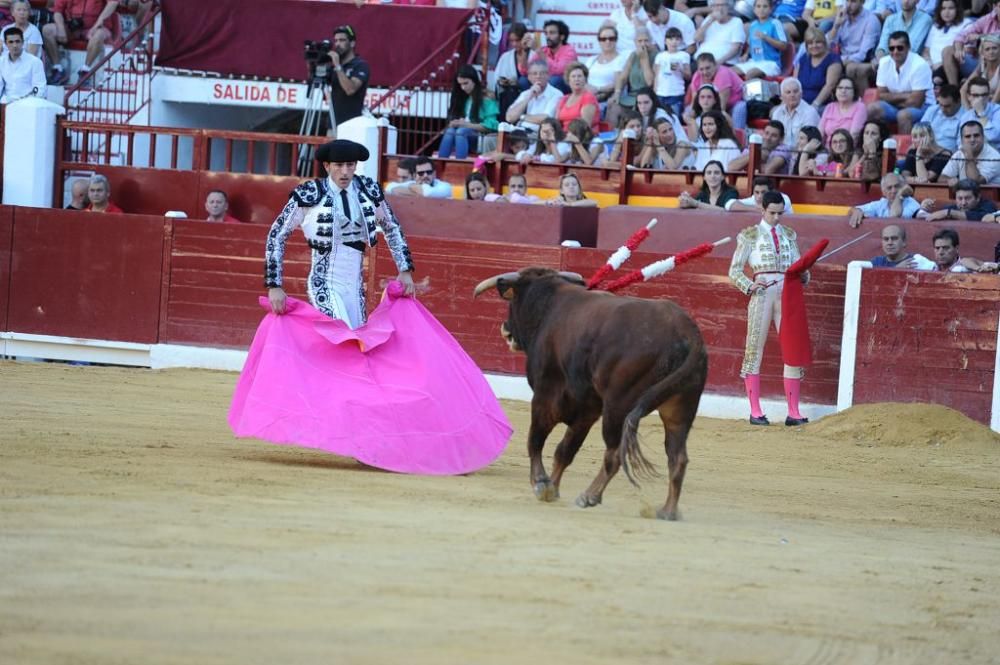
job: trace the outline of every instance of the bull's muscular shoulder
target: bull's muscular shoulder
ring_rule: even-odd
[[[325,193],[325,185],[323,180],[319,179],[313,179],[299,185],[291,192],[290,197],[296,201],[301,207],[310,207],[318,205],[322,200]]]
[[[759,235],[759,225],[755,225],[746,228],[741,231],[739,235],[740,240],[746,243],[755,243]]]

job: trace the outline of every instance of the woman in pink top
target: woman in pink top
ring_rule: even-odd
[[[826,106],[821,118],[819,127],[827,145],[834,132],[838,129],[846,129],[854,139],[855,143],[859,143],[861,132],[867,119],[867,109],[864,103],[859,101],[853,80],[845,76],[840,79],[835,88],[835,101]]]
[[[564,131],[568,131],[569,123],[573,120],[580,118],[587,122],[596,133],[600,118],[598,101],[595,95],[587,89],[587,82],[589,72],[586,66],[578,62],[568,65],[565,71],[565,79],[571,91],[560,99],[557,105],[556,116],[561,123]]]

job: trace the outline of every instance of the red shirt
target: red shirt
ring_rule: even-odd
[[[69,29],[68,22],[72,19],[83,18],[84,30],[89,30],[95,23],[100,14],[107,4],[107,0],[56,0],[53,12],[62,14],[67,24],[67,30]],[[113,25],[110,18],[104,22],[104,27],[113,31]]]
[[[123,210],[112,202],[109,200],[106,210],[102,211],[97,211],[92,208],[93,204],[89,204],[84,210],[90,212],[105,213],[124,213],[124,210]]]
[[[228,214],[227,213],[221,223],[233,223],[238,224],[242,223],[242,221]],[[215,221],[208,218],[206,218],[206,221]]]

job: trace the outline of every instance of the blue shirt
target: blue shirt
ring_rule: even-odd
[[[923,49],[928,34],[933,24],[933,20],[930,14],[917,10],[914,14],[909,25],[906,24],[902,13],[898,12],[890,15],[886,18],[882,28],[881,35],[877,49],[888,55],[888,41],[891,34],[897,31],[905,31],[909,36],[911,52],[919,55]]]
[[[865,217],[874,218],[891,218],[889,201],[884,197],[877,200],[856,207],[863,212]],[[905,197],[903,203],[900,218],[912,218],[921,208],[919,203],[912,197]]]
[[[748,29],[749,39],[749,59],[756,61],[772,61],[781,66],[782,52],[762,38],[755,36],[758,31],[774,39],[787,43],[787,36],[780,21],[772,16],[763,22],[756,20],[751,23]]]
[[[838,31],[831,47],[835,44],[839,45],[841,59],[845,62],[866,62],[870,51],[875,48],[878,42],[881,29],[881,23],[876,15],[870,11],[863,9],[853,21],[848,17]]]
[[[973,109],[963,109],[957,114],[958,118],[957,125],[959,128],[966,122],[972,120],[977,120],[984,126],[984,139],[995,148],[1000,149],[1000,105],[990,101],[987,106],[983,117],[979,117]]]
[[[929,107],[922,118],[922,122],[929,123],[934,131],[936,142],[940,145],[952,152],[956,152],[958,145],[958,135],[962,113],[961,109],[950,117],[943,112],[939,105],[935,103]]]
[[[826,83],[827,70],[832,64],[841,63],[840,57],[830,51],[821,62],[819,66],[814,67],[810,56],[807,52],[798,59],[798,78],[802,86],[803,101],[811,105]]]
[[[773,17],[778,18],[783,16],[795,19],[801,18],[806,4],[806,0],[781,0],[773,12]]]
[[[890,13],[902,13],[901,0],[877,0],[875,12],[880,13],[887,11]],[[934,14],[938,0],[918,0],[916,9],[922,11],[932,16]]]

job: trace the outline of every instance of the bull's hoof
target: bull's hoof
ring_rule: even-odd
[[[672,511],[668,511],[661,509],[656,512],[657,519],[665,520],[670,521],[678,521],[680,518],[680,513],[676,510]]]
[[[593,496],[582,492],[575,501],[576,505],[581,508],[587,508],[596,506],[601,504],[602,500],[601,496]]]
[[[557,487],[548,479],[539,481],[534,484],[534,492],[537,499],[546,502],[555,502],[559,497],[559,492]]]

